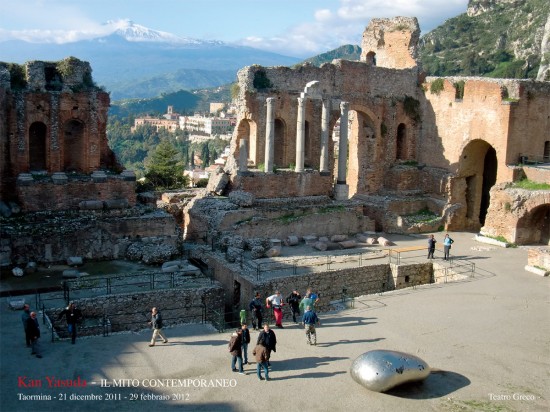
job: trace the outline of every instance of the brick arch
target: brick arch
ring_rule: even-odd
[[[239,160],[239,156],[240,140],[248,140],[248,160],[256,166],[260,163],[260,159],[258,151],[259,146],[258,136],[256,131],[257,127],[256,123],[249,119],[242,119],[239,123],[237,127],[237,134],[235,154],[235,158]]]
[[[376,143],[378,135],[374,116],[366,111],[355,108],[349,111],[350,124],[348,131],[348,168],[346,180],[349,186],[349,193],[352,197],[355,193],[364,194],[369,192],[368,181],[368,171],[373,169],[377,156],[377,145]]]
[[[48,161],[47,148],[47,126],[42,122],[32,122],[29,128],[29,170],[34,171],[47,170]]]
[[[497,167],[498,163],[496,151],[490,144],[483,140],[479,139],[475,139],[467,144],[461,153],[457,175],[465,180],[466,186],[464,203],[466,206],[466,217],[472,227],[478,229],[484,224],[486,215],[490,204],[490,189],[495,184],[497,176]]]
[[[80,121],[72,119],[64,123],[63,128],[63,170],[67,172],[87,172],[86,163],[86,140],[85,125]]]
[[[522,217],[518,219],[516,226],[516,232],[515,243],[520,244],[537,244],[550,245],[550,203],[539,203],[532,206]]]

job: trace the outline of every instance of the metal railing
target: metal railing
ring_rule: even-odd
[[[171,289],[182,286],[195,277],[185,272],[176,272],[166,273],[165,272],[142,272],[134,274],[111,276],[88,277],[71,280],[65,280],[63,283],[63,295],[66,302],[71,301],[71,296],[74,298],[77,292],[86,292],[86,297],[115,294],[139,291],[148,291],[162,289]]]
[[[550,156],[541,155],[537,155],[527,154],[522,153],[519,155],[519,159],[518,164],[528,165],[549,164],[550,162]]]
[[[267,274],[276,272],[278,276],[293,276],[307,273],[326,272],[337,270],[343,268],[361,267],[366,266],[366,261],[376,257],[372,251],[360,251],[358,252],[347,252],[344,254],[295,258],[296,259],[288,259],[271,262],[264,262],[246,261],[240,266],[247,271],[259,281]],[[385,250],[378,250],[376,251],[385,254]]]

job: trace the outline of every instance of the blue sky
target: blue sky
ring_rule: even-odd
[[[8,39],[19,38],[35,41],[50,41],[63,42],[102,36],[113,26],[105,26],[105,22],[127,19],[145,27],[174,34],[183,37],[221,41],[255,47],[297,57],[306,57],[335,48],[344,44],[360,44],[362,32],[371,18],[400,16],[417,17],[423,34],[440,25],[447,19],[466,12],[468,0],[232,0],[0,0],[0,42]]]

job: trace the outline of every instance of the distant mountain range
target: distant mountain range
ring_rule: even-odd
[[[206,87],[214,87],[235,81],[237,72],[240,68],[254,64],[270,66],[277,65],[289,66],[297,63],[299,59],[248,47],[231,45],[222,42],[183,38],[164,32],[156,31],[129,21],[125,26],[106,36],[89,40],[82,40],[70,43],[32,43],[20,40],[8,40],[0,43],[0,61],[22,63],[32,60],[56,61],[72,56],[91,63],[95,82],[110,91],[112,99],[157,96],[163,92]]]

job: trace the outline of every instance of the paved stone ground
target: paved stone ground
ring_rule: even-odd
[[[284,330],[276,330],[279,345],[272,357],[271,382],[259,381],[255,375],[255,364],[245,366],[246,375],[232,374],[227,346],[229,332],[219,334],[209,325],[189,325],[166,329],[170,342],[149,348],[150,331],[78,339],[76,345],[65,342],[50,343],[45,336],[43,340],[44,357],[40,359],[31,356],[24,343],[19,311],[10,311],[6,298],[0,301],[0,322],[3,332],[0,338],[0,406],[5,411],[78,411],[179,409],[205,411],[256,411],[263,409],[314,411],[387,410],[420,411],[546,411],[550,405],[550,280],[523,270],[527,260],[525,248],[505,249],[474,242],[472,233],[454,233],[453,251],[476,262],[476,277],[462,282],[427,286],[358,298],[353,309],[323,315],[316,348],[306,345],[303,329],[287,323]],[[372,349],[387,349],[407,352],[423,358],[434,370],[423,383],[406,385],[384,394],[368,391],[352,381],[348,368],[357,356]],[[176,378],[175,384],[186,384],[187,379],[224,380],[232,387],[149,387],[157,381]],[[86,380],[87,387],[49,387],[47,377],[65,380]],[[112,385],[114,380],[125,379],[136,387],[101,387],[102,378]],[[102,396],[102,400],[70,400],[81,395]],[[30,395],[50,396],[52,400],[23,400]],[[169,401],[150,398],[168,396]],[[27,387],[32,381],[42,387]]]

